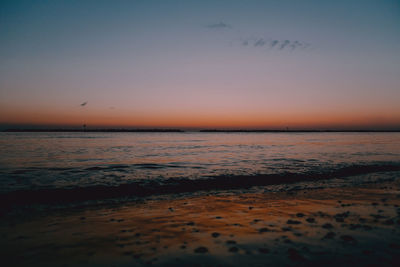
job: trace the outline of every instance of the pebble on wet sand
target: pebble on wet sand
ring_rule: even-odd
[[[207,253],[208,251],[209,250],[205,247],[199,247],[195,249],[194,252],[197,253]]]
[[[258,230],[260,232],[258,233],[270,232],[271,230],[266,227],[262,228]]]
[[[212,235],[212,237],[216,238],[220,236],[221,235],[217,232],[214,232],[210,235]]]
[[[326,224],[322,225],[323,228],[328,229],[332,229],[333,227],[333,225],[329,223],[324,223]]]

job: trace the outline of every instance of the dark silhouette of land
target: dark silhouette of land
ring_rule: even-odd
[[[284,132],[295,132],[293,133],[300,132],[400,132],[400,130],[387,130],[365,129],[354,129],[349,130],[343,129],[333,130],[325,129],[321,130],[317,129],[298,129],[294,130],[284,129],[286,130],[278,129],[232,129],[234,130],[226,129],[203,129],[205,130],[200,130],[200,132],[209,132],[211,133],[216,132],[216,133],[220,132],[224,133],[225,132],[229,133],[242,132],[246,133],[247,132],[275,132],[279,133]]]
[[[115,128],[98,128],[88,129],[85,127],[81,128],[72,128],[74,129],[66,128],[12,128],[3,130],[3,132],[187,132],[216,133],[269,133],[267,132],[276,133],[280,133],[291,132],[295,133],[320,132],[400,132],[400,129],[337,129],[333,130],[327,129],[292,129],[294,130],[286,129],[207,129],[195,130],[173,129],[164,129],[160,128],[144,129],[139,128],[137,129]]]
[[[4,130],[4,132],[184,132],[183,130],[179,129],[130,129],[110,128],[88,129],[85,127],[82,129],[68,129],[58,128],[60,129],[55,128],[41,129],[42,128],[34,129],[18,129],[20,128],[8,129]]]

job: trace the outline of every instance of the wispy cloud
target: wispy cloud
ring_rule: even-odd
[[[265,47],[272,49],[283,50],[290,50],[304,49],[309,48],[310,44],[300,41],[296,40],[279,40],[275,39],[259,38],[249,38],[241,41],[241,45],[246,46],[252,46],[256,48]]]
[[[274,49],[275,50],[283,51],[304,50],[310,48],[311,44],[301,41],[297,40],[283,39],[275,39],[263,36],[254,36],[250,38],[240,38],[240,46],[252,47],[255,49],[259,49],[266,48],[270,50]],[[226,29],[233,28],[232,26],[224,22],[220,21],[221,22],[206,25],[205,27],[211,29]],[[239,40],[237,38],[235,41],[231,41],[231,45]],[[237,29],[235,32],[241,34]]]
[[[282,50],[291,43],[289,40],[284,40],[280,45],[279,49]]]
[[[258,39],[257,41],[255,41],[254,45],[255,47],[259,46],[263,46],[267,43],[266,42],[263,38]]]
[[[271,48],[275,47],[275,45],[276,45],[280,42],[278,40],[275,40],[271,41],[269,45],[270,45]]]
[[[213,29],[217,29],[232,28],[232,26],[221,21],[222,22],[207,25],[206,27],[209,28]]]

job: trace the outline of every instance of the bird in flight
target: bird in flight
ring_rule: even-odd
[[[86,101],[81,104],[80,105],[80,106],[84,106],[89,102]]]

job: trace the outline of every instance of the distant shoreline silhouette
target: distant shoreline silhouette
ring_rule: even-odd
[[[84,126],[83,129],[62,129],[64,128],[56,129],[51,128],[47,129],[7,129],[3,131],[6,132],[184,132],[183,130],[177,129],[117,129],[119,128],[114,129],[110,128],[111,129],[88,129]]]
[[[25,129],[21,128],[12,128],[3,130],[3,132],[168,132],[189,132],[212,133],[269,133],[267,132],[276,133],[288,133],[321,132],[400,132],[400,129],[388,130],[366,129],[359,129],[349,130],[343,129],[333,130],[305,129],[294,130],[284,129],[208,129],[194,130],[172,129],[155,128],[151,129],[140,129],[110,128],[106,128],[88,129],[85,127],[82,129],[76,129],[54,128],[42,128],[35,129],[29,128]]]

